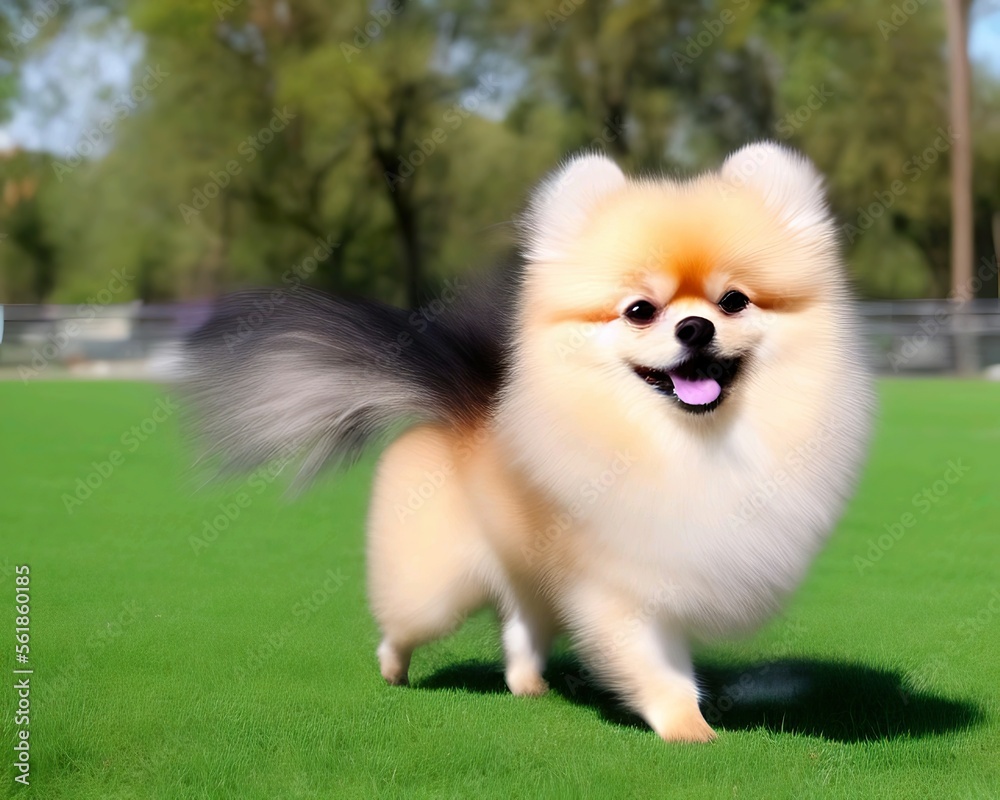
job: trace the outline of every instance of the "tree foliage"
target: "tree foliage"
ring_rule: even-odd
[[[164,301],[206,296],[240,285],[281,282],[303,259],[317,258],[309,281],[326,289],[364,293],[413,304],[439,283],[511,245],[512,222],[529,187],[573,149],[602,148],[631,170],[682,174],[714,165],[730,150],[750,140],[771,136],[805,151],[828,177],[831,200],[861,292],[878,297],[941,295],[948,287],[948,143],[943,14],[932,1],[902,19],[879,0],[816,0],[560,0],[547,6],[524,0],[386,0],[382,2],[293,0],[137,0],[132,3],[65,4],[28,42],[8,38],[35,5],[22,3],[0,17],[6,70],[0,77],[0,109],[6,114],[34,101],[23,79],[59,30],[86,5],[106,8],[106,20],[126,19],[144,46],[124,103],[94,123],[108,123],[103,146],[85,154],[86,130],[62,153],[9,153],[0,160],[4,191],[0,212],[0,292],[5,301],[80,302],[106,285],[112,270],[125,266],[136,276],[119,298]],[[982,74],[977,80],[976,226],[980,255],[992,252],[991,226],[1000,201],[1000,92],[994,79]]]

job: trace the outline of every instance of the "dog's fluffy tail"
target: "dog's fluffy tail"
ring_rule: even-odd
[[[479,302],[437,300],[425,309],[413,312],[365,300],[346,300],[301,287],[288,291],[242,291],[218,300],[209,321],[187,339],[184,350],[184,374],[180,389],[187,402],[189,421],[206,457],[222,471],[242,471],[277,460],[299,462],[295,485],[300,488],[326,466],[351,463],[372,440],[385,437],[408,422],[435,421],[458,426],[472,424],[489,413],[503,377],[504,362],[502,298],[477,295]]]

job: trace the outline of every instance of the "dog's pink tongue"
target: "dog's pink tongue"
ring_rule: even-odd
[[[689,405],[707,405],[717,400],[721,393],[721,385],[715,380],[710,378],[691,380],[681,377],[674,373],[668,373],[674,385],[675,395],[683,402]]]

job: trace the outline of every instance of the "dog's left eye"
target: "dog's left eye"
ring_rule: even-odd
[[[728,314],[734,314],[743,310],[749,305],[750,301],[748,297],[739,291],[731,290],[726,293],[721,299],[718,304],[723,311]]]

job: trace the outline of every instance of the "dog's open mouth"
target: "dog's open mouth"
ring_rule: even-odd
[[[727,389],[736,377],[741,363],[741,358],[717,358],[706,355],[697,355],[677,366],[667,370],[641,366],[633,366],[634,373],[659,392],[675,399],[680,407],[692,413],[703,413],[711,411],[719,407],[726,395]]]

